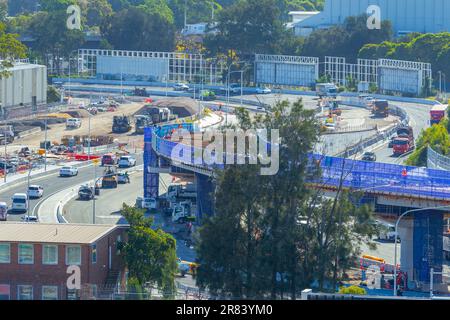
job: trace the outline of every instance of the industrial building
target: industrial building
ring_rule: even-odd
[[[324,28],[343,23],[347,17],[360,15],[366,13],[369,6],[374,5],[380,6],[381,20],[391,20],[395,34],[399,36],[413,32],[428,33],[434,33],[450,31],[450,21],[448,18],[448,12],[450,12],[450,1],[446,0],[326,0],[325,4],[324,11],[318,14],[313,14],[308,18],[294,23],[295,34],[304,35],[309,33],[316,29]]]
[[[0,101],[2,108],[9,108],[19,106],[35,106],[47,103],[47,70],[46,66],[20,62],[9,69],[10,73],[8,77],[0,79]]]

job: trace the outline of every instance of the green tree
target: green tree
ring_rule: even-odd
[[[84,42],[84,33],[80,30],[69,30],[66,25],[67,17],[65,10],[55,10],[57,11],[45,12],[40,12],[34,15],[30,23],[29,34],[35,39],[34,50],[44,58],[49,55],[52,60],[57,72],[59,73],[61,69],[60,58],[68,58],[74,50],[76,50],[80,48]]]
[[[166,297],[171,297],[175,291],[175,284],[174,280],[178,269],[176,253],[176,242],[174,238],[160,229],[152,230],[153,218],[144,218],[144,211],[128,206],[124,203],[121,213],[130,225],[130,229],[128,233],[128,240],[123,249],[123,255],[129,271],[129,276],[134,279],[141,287],[147,283],[158,286],[163,292]]]
[[[223,7],[213,0],[187,0],[187,23],[192,23],[205,22],[207,23],[212,22],[213,11],[214,13],[214,17],[218,15]],[[185,0],[168,0],[167,2],[174,15],[175,23],[178,30],[184,27]]]
[[[281,19],[281,13],[276,0],[238,0],[230,6],[221,11],[217,19],[216,33],[207,36],[205,40],[205,46],[209,51],[213,55],[220,53],[228,55],[230,51],[236,52],[239,56],[250,55],[256,53],[280,53],[283,51],[282,44],[286,41],[286,37],[293,36],[286,29]]]
[[[355,62],[358,56],[359,51],[367,44],[377,44],[392,38],[393,33],[390,21],[383,21],[380,30],[367,30],[367,16],[366,14],[355,17],[348,17],[342,25],[338,25],[327,29],[322,29],[314,31],[310,36],[306,38],[301,55],[318,57],[322,58],[328,55],[343,57],[347,58],[347,62]]]
[[[27,57],[26,56],[27,49],[18,39],[18,35],[16,34],[7,33],[5,24],[1,23],[0,24],[0,78],[7,77],[10,75],[10,71],[7,70],[12,67],[15,60]]]
[[[417,141],[416,149],[407,160],[406,162],[408,165],[421,166],[427,166],[427,150],[428,146],[432,147],[435,151],[443,155],[450,155],[450,137],[447,128],[449,124],[447,118],[438,124],[436,124],[427,129],[422,131]]]
[[[299,291],[309,286],[316,280],[322,289],[327,282],[337,282],[354,262],[362,242],[367,242],[374,233],[372,213],[369,207],[355,204],[354,193],[345,192],[340,189],[335,199],[326,198],[322,189],[314,191],[307,187],[306,180],[321,178],[318,163],[311,161],[309,154],[319,139],[320,127],[312,111],[305,110],[301,101],[291,104],[285,101],[275,105],[269,114],[252,119],[245,110],[238,110],[239,127],[243,129],[255,129],[259,128],[278,129],[280,137],[279,172],[272,176],[260,176],[258,165],[226,165],[224,172],[218,172],[214,197],[216,215],[208,220],[200,230],[198,254],[199,264],[197,284],[219,294],[240,298],[281,298],[288,293],[294,299]]]
[[[10,16],[14,16],[22,14],[27,13],[35,12],[38,7],[39,1],[40,0],[9,0],[7,1],[8,5],[8,13]]]
[[[102,32],[109,43],[116,49],[151,51],[173,51],[175,44],[175,30],[174,25],[158,13],[150,13],[135,7],[130,7],[114,14],[106,22],[101,28]]]
[[[61,95],[58,91],[54,86],[48,86],[47,93],[47,102],[49,103],[60,102],[61,100]]]

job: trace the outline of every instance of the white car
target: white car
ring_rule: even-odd
[[[36,185],[30,185],[27,192],[29,198],[41,198],[43,195],[44,190],[42,186]]]
[[[336,129],[336,125],[333,123],[327,123],[326,122],[325,127],[328,131],[335,131]]]
[[[72,167],[66,166],[67,167],[62,167],[60,170],[60,177],[68,177],[77,176],[78,174],[78,169],[76,167]]]
[[[272,92],[271,89],[270,89],[266,87],[259,87],[256,89],[256,93],[259,94],[270,94]]]
[[[25,215],[27,216],[23,216],[21,219],[25,222],[39,222],[39,220],[37,216],[33,216],[32,214],[31,216]]]
[[[123,156],[119,158],[118,164],[119,168],[127,168],[132,167],[136,165],[136,160],[134,157],[130,156]]]
[[[173,86],[173,87],[175,91],[187,91],[191,88],[186,84],[182,83],[178,83]]]

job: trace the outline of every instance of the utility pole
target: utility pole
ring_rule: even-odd
[[[95,195],[97,183],[96,172],[96,168],[98,161],[98,159],[95,159],[93,164],[94,168],[94,190],[93,205],[93,223],[95,226],[96,222],[96,193]]]
[[[185,0],[184,20],[184,26],[186,29],[187,23],[187,0]]]
[[[44,162],[44,171],[47,172],[47,129],[48,119],[48,115],[47,113],[45,120],[45,130],[44,147],[44,157],[45,155]]]
[[[5,152],[4,160],[3,165],[4,163],[4,183],[8,182],[7,181],[7,146],[6,131],[6,127],[5,127],[3,132],[4,144],[4,154]]]

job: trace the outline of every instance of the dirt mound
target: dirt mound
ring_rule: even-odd
[[[91,115],[90,114],[87,110],[82,109],[78,109],[76,110],[72,110],[64,111],[64,113],[66,113],[75,118],[87,118]]]
[[[197,103],[193,100],[188,98],[169,98],[171,99],[158,100],[150,104],[147,104],[134,114],[135,115],[147,114],[148,110],[155,107],[162,108],[169,108],[173,114],[176,114],[180,118],[188,117],[193,115],[198,112],[198,107]]]

